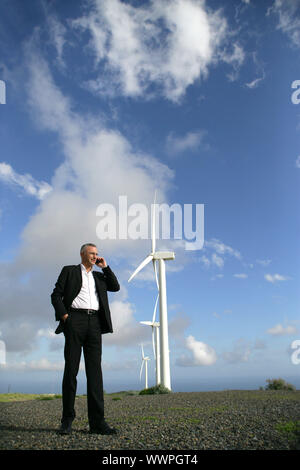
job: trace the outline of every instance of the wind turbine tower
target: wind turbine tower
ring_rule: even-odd
[[[137,273],[142,269],[152,260],[153,264],[156,281],[159,292],[160,320],[160,364],[161,384],[165,387],[171,390],[170,364],[169,353],[168,327],[167,306],[166,278],[165,267],[165,260],[175,260],[175,252],[168,252],[156,251],[155,213],[156,206],[155,197],[152,214],[152,251],[137,268],[128,280],[129,283]],[[159,273],[158,280],[157,278],[156,261],[159,265],[158,275]]]
[[[148,389],[148,362],[150,359],[150,357],[145,357],[143,347],[143,345],[141,345],[142,349],[142,363],[140,371],[140,379],[141,381],[141,377],[144,364],[145,364],[145,389]]]

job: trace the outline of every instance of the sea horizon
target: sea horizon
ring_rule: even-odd
[[[267,379],[279,378],[280,377],[264,377],[258,376],[256,377],[239,377],[205,378],[195,381],[174,380],[171,385],[172,392],[209,392],[229,390],[258,390],[267,386]],[[16,379],[10,383],[1,382],[0,387],[0,393],[17,393],[40,394],[61,394],[61,382],[50,380],[40,380],[35,382],[21,381]],[[139,391],[146,387],[138,381],[125,383],[108,381],[104,384],[104,389],[105,393],[115,393],[123,391]],[[300,376],[291,376],[287,377],[281,376],[285,381],[293,385],[297,390],[300,389]],[[79,378],[77,388],[77,395],[82,395],[86,394],[86,385],[85,380]],[[156,383],[149,383],[147,387],[152,387]]]

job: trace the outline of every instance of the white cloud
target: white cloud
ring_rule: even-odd
[[[113,335],[106,335],[102,338],[105,345],[126,346],[130,346],[151,337],[150,331],[149,331],[139,323],[138,323],[134,317],[134,312],[133,305],[128,302],[115,300],[110,303],[110,307],[114,331]]]
[[[241,46],[236,43],[233,43],[233,52],[231,53],[227,52],[223,57],[223,60],[228,63],[232,63],[239,66],[244,62],[245,56],[244,52]]]
[[[107,94],[121,93],[127,96],[142,96],[147,92],[150,96],[149,86],[154,84],[159,87],[166,98],[175,102],[181,99],[189,85],[207,77],[209,67],[219,61],[224,61],[235,66],[243,62],[243,51],[239,46],[230,42],[231,51],[228,50],[227,41],[228,25],[220,11],[214,12],[208,8],[203,0],[153,0],[138,7],[116,0],[94,0],[92,12],[72,22],[73,26],[89,32],[91,36],[90,46],[98,68],[104,64],[107,75],[89,81],[88,86],[95,92]]]
[[[237,273],[239,274],[234,274],[233,276],[240,279],[245,279],[249,276],[247,274],[243,273]]]
[[[228,79],[232,82],[237,80],[239,74],[239,70],[244,61],[245,57],[245,54],[242,48],[242,47],[237,44],[233,44],[233,52],[229,53],[229,52],[223,54],[223,60],[229,64],[231,64],[233,68],[232,72],[231,72],[227,74]]]
[[[295,326],[289,325],[285,327],[283,325],[279,324],[276,325],[267,330],[267,333],[273,336],[277,336],[292,335],[297,333],[297,329]]]
[[[184,330],[191,324],[190,319],[187,314],[181,312],[180,314],[179,312],[169,320],[169,333],[170,337],[179,338],[181,339],[183,335]],[[158,321],[158,316],[157,319]]]
[[[251,353],[251,349],[248,341],[247,341],[243,339],[240,339],[235,342],[234,347],[232,351],[228,351],[223,353],[222,356],[225,361],[231,363],[248,362]]]
[[[300,4],[300,0],[275,0],[272,6],[267,10],[267,16],[274,14],[278,17],[278,21],[277,28],[288,36],[293,46],[300,47],[300,18],[299,14]]]
[[[219,256],[215,253],[213,253],[212,256],[212,264],[213,264],[219,267],[220,268],[222,268],[224,266],[224,262],[223,258]]]
[[[113,204],[117,209],[120,195],[127,195],[128,207],[133,203],[143,203],[149,206],[153,201],[155,188],[159,188],[157,197],[164,203],[165,193],[171,183],[174,173],[164,164],[151,155],[143,154],[132,148],[129,142],[118,132],[107,129],[103,124],[88,118],[84,119],[72,111],[72,102],[66,98],[55,84],[45,61],[37,54],[30,52],[28,56],[28,65],[30,73],[30,83],[28,87],[29,101],[33,114],[38,124],[57,133],[62,145],[65,159],[57,169],[52,179],[52,192],[41,204],[37,213],[33,215],[23,233],[23,239],[26,249],[22,250],[27,259],[34,259],[32,251],[38,249],[44,253],[48,263],[57,263],[58,251],[63,252],[67,259],[86,239],[92,240],[96,238],[96,226],[100,219],[96,215],[96,208],[103,202]],[[136,241],[120,239],[100,241],[108,256],[118,250],[124,258],[128,258],[128,251],[138,257],[140,252]],[[72,233],[72,244],[67,237],[62,237],[63,233]],[[55,224],[48,223],[55,219]]]
[[[264,75],[261,77],[257,78],[250,82],[245,84],[246,86],[247,87],[251,89],[257,88],[259,84],[263,79],[264,81],[265,76]]]
[[[256,262],[256,263],[260,264],[260,265],[265,267],[269,265],[271,262],[271,260],[269,259],[265,260],[261,260],[257,259]]]
[[[225,276],[222,274],[217,274],[211,278],[212,281],[213,279],[213,281],[217,279],[221,279]]]
[[[200,257],[200,261],[205,267],[216,266],[223,269],[225,262],[225,257],[228,256],[233,257],[239,260],[242,258],[240,252],[225,244],[217,239],[212,239],[204,242],[204,250],[205,254]],[[208,251],[212,251],[210,258],[209,259]]]
[[[25,372],[38,371],[42,372],[45,371],[57,371],[62,372],[64,369],[64,361],[52,361],[45,357],[41,357],[41,358],[29,361],[8,361],[4,364],[0,364],[0,370],[7,371]],[[132,360],[128,359],[130,360],[112,362],[104,360],[102,362],[102,369],[106,371],[115,371],[113,372],[128,370],[133,370],[138,368],[137,360]],[[79,368],[80,372],[85,370],[85,365],[83,357],[80,362]]]
[[[46,329],[39,329],[37,332],[37,337],[54,338],[56,338],[56,333],[55,335],[54,329],[48,328]]]
[[[254,349],[261,350],[261,349],[265,349],[266,347],[266,345],[264,341],[260,339],[256,339],[255,343],[254,344]]]
[[[216,251],[218,254],[223,255],[227,254],[232,256],[238,259],[241,259],[241,254],[236,250],[217,239],[210,239],[212,240],[205,241],[205,247],[210,248]]]
[[[0,165],[0,180],[16,188],[21,188],[24,192],[41,200],[48,194],[51,192],[52,188],[47,182],[42,181],[40,182],[36,180],[29,174],[19,174],[8,164],[3,161]]]
[[[213,312],[212,315],[217,318],[221,318],[224,314],[225,316],[228,315],[232,314],[232,310],[228,309],[225,310],[221,313],[223,314],[216,313],[218,312]]]
[[[211,263],[211,262],[207,256],[204,255],[200,257],[200,261],[202,262],[205,267],[209,267]]]
[[[43,198],[47,186],[27,176],[19,175],[7,164],[1,164],[2,178],[18,184],[24,190],[40,198],[39,204],[21,234],[21,241],[16,257],[16,261],[2,267],[0,278],[3,287],[0,302],[0,311],[10,313],[2,316],[1,327],[8,351],[29,351],[34,348],[37,340],[50,328],[55,329],[54,312],[50,302],[50,295],[63,265],[80,263],[79,249],[84,241],[95,241],[120,279],[121,292],[111,295],[113,313],[113,326],[116,333],[105,340],[111,344],[128,344],[136,340],[136,336],[144,338],[147,334],[145,329],[138,330],[135,324],[132,308],[126,301],[126,288],[121,284],[127,274],[129,260],[142,259],[145,254],[145,240],[97,240],[96,229],[99,219],[96,215],[96,209],[101,202],[110,203],[117,207],[119,195],[128,195],[128,205],[139,202],[149,205],[153,202],[154,191],[158,188],[157,199],[164,203],[166,192],[172,182],[173,172],[153,156],[144,154],[133,148],[125,137],[118,132],[107,129],[101,121],[74,113],[72,101],[56,86],[46,62],[37,51],[38,38],[34,37],[27,46],[25,60],[29,73],[29,78],[26,88],[30,113],[40,129],[54,132],[58,138],[65,158],[55,172],[51,181],[51,191]],[[114,256],[118,258],[119,266],[112,260]],[[123,322],[124,330],[121,334],[119,325]],[[21,326],[16,331],[15,324]],[[14,284],[14,290],[9,289]]]
[[[57,60],[60,66],[65,67],[65,64],[63,59],[64,49],[67,41],[66,40],[67,29],[58,19],[55,15],[47,11],[46,14],[48,29],[49,34],[51,43],[54,47],[56,51],[57,56]]]
[[[62,371],[64,368],[64,361],[58,361],[52,362],[47,358],[42,357],[42,358],[36,360],[32,360],[28,362],[24,361],[12,362],[8,360],[3,369],[7,370],[24,371],[29,371],[33,370],[40,371]],[[80,367],[82,370],[82,363]]]
[[[203,143],[203,140],[206,134],[206,131],[200,130],[199,131],[189,132],[183,136],[180,137],[176,136],[172,133],[168,135],[166,145],[167,151],[169,155],[176,155],[188,151],[194,151],[200,147]]]
[[[296,160],[295,164],[297,168],[300,168],[300,155],[299,155]]]
[[[11,303],[13,299],[13,295],[8,292],[2,291],[2,295],[0,301],[1,312],[10,312],[9,318],[6,318],[2,313],[1,320],[3,335],[8,353],[9,352],[15,352],[19,353],[32,351],[36,345],[36,334],[37,330],[36,313],[36,308],[38,304],[42,305],[41,299],[36,299],[36,293],[34,294],[33,289],[29,292],[24,292],[16,280],[15,292],[17,292],[17,297],[14,304]],[[28,308],[32,308],[29,315],[25,315],[24,308]],[[8,275],[8,280],[12,282],[11,277]],[[15,327],[17,323],[18,328]]]
[[[184,366],[209,366],[213,364],[217,361],[217,355],[215,351],[212,347],[205,343],[197,340],[191,335],[186,338],[186,348],[192,353],[192,357],[184,355],[177,359],[177,365]]]
[[[114,362],[102,361],[102,369],[106,371],[121,372],[125,370],[129,371],[130,370],[138,370],[139,366],[137,360],[132,360],[128,359],[130,360],[120,360],[116,362]]]
[[[266,77],[266,73],[265,71],[264,64],[258,57],[258,52],[254,51],[251,55],[256,71],[256,78],[249,82],[245,83],[245,86],[250,89],[254,89],[257,88]]]
[[[52,362],[50,361],[46,358],[42,358],[37,360],[33,360],[28,363],[27,368],[35,370],[63,370],[64,366],[64,362],[62,361],[56,362]]]
[[[289,277],[278,274],[265,274],[264,278],[269,282],[273,283],[283,281],[289,280],[290,279]]]

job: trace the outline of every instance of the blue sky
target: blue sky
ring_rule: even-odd
[[[173,390],[192,390],[264,386],[267,378],[282,377],[299,386],[299,365],[291,361],[293,341],[300,339],[299,302],[299,251],[300,105],[292,102],[293,82],[300,79],[300,0],[233,0],[228,2],[191,0],[153,1],[88,0],[71,2],[10,0],[1,2],[0,29],[0,78],[6,85],[5,104],[0,104],[0,197],[1,270],[0,321],[1,338],[6,348],[6,364],[1,366],[1,391],[59,391],[63,368],[63,337],[52,334],[56,326],[50,295],[62,266],[80,263],[79,248],[86,241],[94,241],[120,280],[121,292],[109,295],[115,334],[103,336],[103,359],[104,387],[107,391],[142,387],[139,377],[141,358],[140,343],[150,357],[149,382],[153,385],[155,378],[150,329],[138,322],[151,319],[156,297],[156,287],[151,265],[128,285],[129,276],[150,251],[150,240],[98,240],[96,208],[107,202],[117,207],[119,195],[126,195],[129,203],[152,204],[155,190],[160,204],[204,204],[204,246],[202,250],[186,251],[182,240],[158,240],[156,247],[175,251],[176,260],[167,262],[167,284],[171,377]],[[82,369],[78,386],[84,390],[84,373]]]

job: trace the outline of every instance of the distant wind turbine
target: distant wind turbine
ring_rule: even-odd
[[[170,366],[169,353],[168,328],[167,305],[166,280],[165,265],[165,260],[175,260],[175,252],[164,252],[156,251],[156,246],[155,219],[156,197],[156,191],[155,194],[152,216],[152,251],[137,268],[128,280],[129,283],[136,275],[140,271],[152,260],[154,269],[156,282],[159,292],[160,318],[160,364],[161,384],[165,387],[171,390]],[[157,260],[159,263],[159,280],[157,279],[156,262]]]
[[[145,357],[143,347],[143,345],[141,345],[142,351],[142,363],[140,371],[140,379],[141,381],[142,372],[144,364],[145,364],[145,389],[148,389],[148,362],[150,359],[150,357]]]
[[[159,293],[157,296],[152,321],[142,321],[139,323],[146,325],[151,326],[152,330],[152,341],[154,357],[156,360],[156,385],[159,385],[161,381],[160,370],[160,346],[159,329],[160,323],[155,321],[157,305],[159,297]]]

